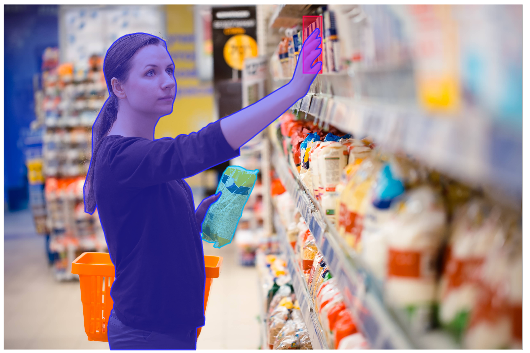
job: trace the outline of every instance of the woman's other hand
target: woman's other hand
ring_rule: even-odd
[[[311,85],[316,76],[320,71],[322,67],[322,62],[318,61],[315,65],[311,65],[320,55],[322,53],[322,49],[318,48],[323,40],[319,35],[320,31],[317,27],[310,36],[305,41],[299,56],[293,77],[289,83],[289,86],[292,87],[296,95],[300,98],[304,97],[309,91]]]
[[[208,210],[211,205],[219,199],[222,193],[223,192],[220,192],[216,194],[205,198],[197,208],[195,215],[202,232],[202,223]]]

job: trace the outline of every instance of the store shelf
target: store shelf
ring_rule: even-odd
[[[269,21],[269,28],[289,28],[298,25],[302,25],[303,15],[309,15],[312,11],[318,7],[318,5],[298,5],[291,4],[287,5],[278,5],[276,10],[271,17]]]
[[[323,215],[320,205],[306,189],[296,176],[296,172],[291,167],[282,153],[277,141],[273,141],[272,163],[283,184],[294,199],[296,205],[314,237],[318,248],[323,255],[333,276],[336,277],[346,305],[358,323],[371,348],[376,349],[409,349],[413,348],[432,349],[452,349],[457,347],[453,340],[444,331],[433,331],[427,334],[416,334],[407,331],[405,322],[401,313],[397,313],[386,306],[383,300],[382,289],[360,258],[346,245],[333,226]]]
[[[313,349],[318,350],[325,349],[329,349],[325,338],[325,334],[320,323],[312,298],[310,296],[303,276],[296,261],[293,250],[287,239],[287,237],[284,226],[280,223],[278,213],[274,212],[273,222],[279,237],[280,245],[283,253],[286,254],[287,262],[287,268],[292,279],[293,286],[299,303],[300,309],[308,331]]]
[[[371,136],[383,150],[393,153],[404,153],[416,159],[425,165],[474,187],[484,187],[492,192],[493,197],[507,205],[519,209],[522,195],[522,135],[498,122],[483,112],[469,110],[459,116],[449,116],[424,113],[413,104],[391,104],[376,100],[354,98],[354,78],[346,74],[322,74],[317,76],[310,89],[310,93],[290,107],[293,112],[300,111],[302,118],[310,117],[321,126],[332,125],[342,131],[358,136]],[[288,83],[290,79],[275,79],[274,90]]]

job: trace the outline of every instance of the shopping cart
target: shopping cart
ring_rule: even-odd
[[[72,262],[72,266],[71,273],[79,275],[81,292],[81,300],[83,305],[84,327],[89,341],[95,341],[108,342],[107,333],[107,324],[113,305],[113,301],[110,295],[110,291],[115,275],[115,269],[108,253],[89,252],[85,252]],[[222,257],[212,256],[205,256],[205,270],[206,274],[205,295],[204,310],[206,310],[211,284],[214,278],[218,278],[222,261]],[[198,328],[197,333],[197,339],[199,336],[202,328]]]

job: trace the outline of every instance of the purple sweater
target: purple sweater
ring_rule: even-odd
[[[96,204],[111,258],[116,270],[116,277],[111,290],[116,315],[124,324],[134,328],[170,334],[179,330],[205,326],[204,301],[205,277],[204,256],[199,226],[195,217],[195,209],[191,190],[184,180],[209,168],[238,156],[241,151],[231,148],[220,129],[220,120],[210,124],[196,133],[154,140],[137,137],[107,136],[103,140],[97,155],[94,181]]]

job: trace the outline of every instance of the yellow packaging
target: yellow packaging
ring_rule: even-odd
[[[363,218],[367,209],[367,202],[369,202],[369,193],[375,181],[376,173],[382,167],[378,159],[368,158],[360,164],[358,170],[346,186],[343,192],[339,198],[339,205],[338,212],[339,216],[337,221],[339,233],[345,240],[348,245],[360,253],[361,245],[360,240],[363,227]]]

